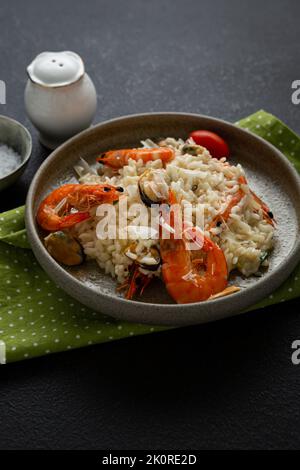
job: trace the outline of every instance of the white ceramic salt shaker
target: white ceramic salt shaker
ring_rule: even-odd
[[[70,51],[61,52],[44,52],[38,55],[27,68],[28,79],[25,91],[25,108],[30,119],[40,134],[40,141],[48,148],[53,149],[72,136],[90,126],[95,115],[97,103],[97,96],[93,82],[85,71],[84,64],[79,55]]]

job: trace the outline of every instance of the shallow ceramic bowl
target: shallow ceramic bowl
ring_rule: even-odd
[[[21,175],[24,171],[30,158],[32,147],[32,141],[31,136],[29,132],[23,125],[16,121],[12,119],[5,116],[0,116],[0,145],[4,144],[12,148],[21,155],[22,159],[21,163],[15,170],[3,177],[0,177],[0,190],[2,190],[13,184]]]
[[[81,133],[68,141],[51,154],[37,172],[29,190],[26,206],[26,224],[32,248],[39,262],[55,282],[69,294],[84,304],[99,312],[130,321],[170,325],[185,325],[211,321],[237,314],[268,295],[284,281],[299,261],[300,255],[299,229],[300,223],[300,187],[298,174],[283,155],[275,148],[262,139],[248,132],[221,120],[199,115],[176,113],[159,113],[153,114],[135,115],[116,119],[102,123]],[[58,264],[48,253],[43,245],[40,232],[35,220],[36,211],[41,200],[54,188],[64,183],[76,181],[72,169],[81,156],[93,164],[97,155],[108,149],[137,146],[141,139],[169,136],[186,138],[191,131],[199,128],[215,131],[225,138],[231,148],[231,161],[241,163],[245,169],[252,187],[271,207],[277,221],[275,248],[270,259],[270,268],[259,278],[253,276],[249,279],[235,278],[234,283],[242,287],[241,291],[230,296],[204,302],[182,305],[176,305],[168,295],[162,282],[158,281],[148,287],[140,301],[129,301],[122,298],[116,291],[116,282],[101,271],[94,262],[88,262],[78,267],[66,268]]]

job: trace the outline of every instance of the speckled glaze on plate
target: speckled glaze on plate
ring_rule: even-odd
[[[53,280],[70,295],[92,309],[125,320],[160,325],[187,325],[208,322],[237,314],[265,297],[278,287],[288,276],[300,259],[299,229],[300,225],[300,189],[299,176],[285,157],[274,147],[262,139],[225,121],[200,115],[177,113],[148,114],[127,116],[102,123],[82,132],[65,143],[52,153],[41,166],[33,179],[26,202],[26,225],[31,246],[39,262]],[[72,168],[81,156],[93,164],[96,156],[104,150],[138,145],[141,139],[169,136],[186,138],[191,131],[200,128],[215,131],[225,138],[231,148],[231,160],[235,163],[239,162],[244,166],[251,186],[271,207],[277,221],[275,248],[271,256],[269,269],[259,278],[253,276],[247,279],[241,277],[235,278],[234,283],[242,287],[241,291],[230,296],[204,302],[182,305],[176,305],[168,295],[162,282],[158,281],[151,284],[139,301],[128,301],[116,292],[116,282],[98,268],[95,262],[88,262],[78,267],[66,268],[58,264],[48,253],[43,245],[40,231],[36,224],[35,215],[39,204],[46,194],[59,185],[70,182],[76,182]]]

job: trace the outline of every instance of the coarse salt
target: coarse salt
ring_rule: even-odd
[[[20,155],[11,148],[4,144],[0,144],[0,178],[1,178],[9,174],[15,170],[15,169],[21,165],[22,160],[21,155]]]

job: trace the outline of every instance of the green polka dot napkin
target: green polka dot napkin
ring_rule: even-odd
[[[11,362],[89,345],[162,330],[167,328],[122,322],[92,311],[71,298],[53,283],[39,265],[30,249],[24,224],[24,206],[0,215],[0,363]],[[236,123],[241,127],[246,128],[269,141],[281,150],[300,172],[300,138],[275,117],[262,110]],[[300,296],[300,265],[284,284],[268,298],[251,308],[254,309]]]

